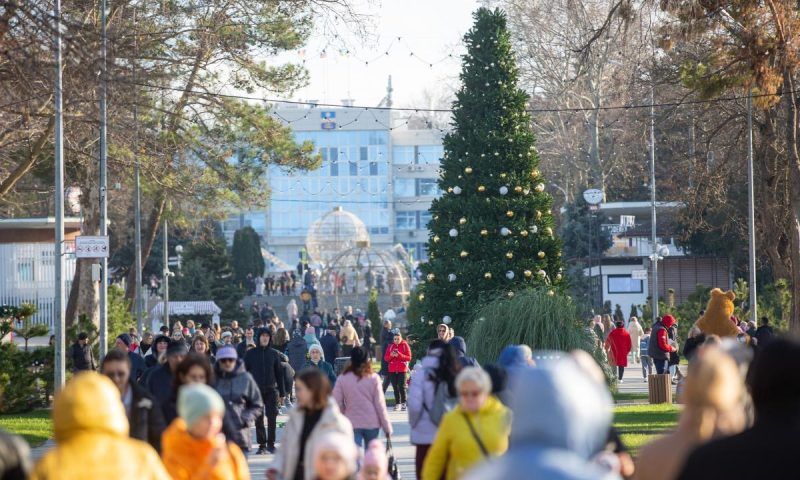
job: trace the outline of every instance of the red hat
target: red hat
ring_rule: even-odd
[[[668,314],[662,317],[662,323],[663,323],[665,327],[669,328],[670,327],[676,323],[676,319],[672,316]]]

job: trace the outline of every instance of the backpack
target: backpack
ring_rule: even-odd
[[[423,397],[423,408],[428,414],[431,420],[435,425],[439,425],[443,416],[454,408],[458,403],[458,397],[451,397],[449,394],[447,383],[443,381],[439,381],[436,385],[434,393],[433,403],[430,408],[426,405]]]

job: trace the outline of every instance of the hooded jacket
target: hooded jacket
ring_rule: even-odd
[[[476,439],[472,434],[464,415],[468,416],[477,434],[491,456],[501,455],[508,449],[508,440],[511,428],[511,411],[494,396],[489,396],[477,413],[466,413],[459,405],[443,416],[438,431],[425,459],[422,474],[422,480],[440,479],[443,472],[448,480],[460,479],[472,467],[484,460],[484,456]],[[487,476],[481,478],[509,478],[501,476]],[[526,476],[525,478],[544,478],[536,476]]]
[[[148,393],[144,388],[131,379],[128,386],[131,390],[131,402],[130,415],[128,416],[130,432],[130,437],[147,442],[159,453],[161,449],[161,437],[166,426],[162,411],[160,406],[153,396]]]
[[[632,347],[632,340],[630,335],[624,327],[617,327],[611,332],[606,340],[614,365],[621,367],[627,367],[627,359]]]
[[[35,480],[77,478],[133,480],[148,479],[157,480],[170,478],[154,449],[146,443],[128,437],[129,427],[118,389],[108,378],[93,372],[86,372],[75,376],[56,397],[53,410],[54,432],[57,447],[47,452],[39,461],[29,479]]]
[[[285,396],[285,385],[279,352],[271,348],[271,335],[269,344],[261,347],[260,342],[261,333],[268,330],[261,328],[256,333],[257,346],[251,349],[245,354],[244,361],[245,368],[252,376],[259,388],[262,399],[267,396],[268,390],[278,390],[280,396]]]
[[[387,348],[384,355],[384,360],[388,361],[388,369],[389,373],[404,373],[408,371],[408,362],[410,362],[412,358],[412,353],[408,344],[405,340],[401,340],[399,344],[391,343]],[[391,356],[394,351],[398,352],[396,356]]]
[[[156,367],[147,374],[144,387],[154,398],[160,407],[164,418],[165,422],[169,422],[173,419],[174,413],[170,412],[169,405],[173,395],[173,375],[170,369],[169,363],[165,363]]]
[[[288,479],[293,479],[298,465],[299,444],[302,432],[304,420],[304,410],[298,407],[291,410],[288,414],[289,418],[282,433],[280,446],[275,455],[274,461],[269,470],[273,469],[279,471],[279,478]],[[353,439],[353,429],[348,419],[341,414],[334,399],[329,399],[327,408],[323,411],[320,419],[312,430],[306,442],[304,450],[304,480],[311,480],[315,478],[314,463],[313,459],[315,448],[323,436],[329,432],[339,432]]]
[[[289,360],[289,363],[294,370],[298,372],[302,369],[305,364],[307,357],[308,347],[306,341],[297,329],[292,333],[292,337],[286,348],[286,354]]]
[[[322,347],[326,361],[333,365],[338,355],[340,348],[338,339],[336,335],[334,334],[325,333],[320,339],[320,343]]]
[[[234,430],[232,440],[244,451],[248,451],[251,445],[250,428],[255,424],[255,420],[263,410],[264,405],[258,386],[252,376],[246,371],[243,360],[237,358],[235,369],[231,372],[226,372],[220,368],[219,361],[215,365],[215,390],[219,393],[226,405],[226,419]]]
[[[431,445],[438,429],[438,425],[434,424],[424,406],[430,406],[434,405],[436,385],[428,373],[439,367],[439,358],[432,355],[426,355],[415,367],[411,377],[410,385],[408,391],[407,407],[410,427],[410,442],[415,445]]]
[[[465,341],[463,337],[459,336],[454,336],[448,343],[454,347],[456,351],[458,358],[459,364],[461,368],[470,367],[480,367],[479,363],[474,357],[470,357],[466,356],[467,350],[467,346]]]
[[[213,440],[195,438],[188,433],[186,424],[182,418],[176,418],[163,434],[163,460],[169,474],[173,480],[192,480],[196,479],[213,480],[249,480],[250,476],[247,462],[241,451],[234,443],[226,442],[223,447],[223,452],[213,466],[209,462],[209,456],[216,445]]]
[[[675,348],[669,345],[669,340],[668,329],[675,324],[675,319],[670,315],[664,315],[661,320],[654,323],[651,331],[650,342],[648,346],[648,353],[651,358],[662,361],[669,359],[669,353],[675,351]]]
[[[590,462],[592,458],[603,449],[612,420],[611,399],[606,387],[590,378],[572,358],[566,357],[535,369],[519,370],[512,381],[514,420],[514,428],[509,449],[504,456],[473,470],[463,478],[470,480],[495,478],[507,480],[540,479],[549,480],[612,480],[620,477]]]

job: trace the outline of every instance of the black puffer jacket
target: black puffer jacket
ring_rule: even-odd
[[[214,387],[226,403],[226,419],[236,430],[230,440],[234,441],[243,451],[249,450],[251,444],[250,427],[254,425],[255,420],[263,410],[264,405],[258,386],[252,376],[246,370],[242,359],[237,359],[236,366],[232,372],[226,372],[221,369],[218,361],[215,365],[216,382]]]
[[[130,413],[128,417],[130,428],[130,437],[141,440],[150,444],[157,452],[161,453],[161,436],[166,427],[162,411],[158,403],[153,396],[142,387],[135,382],[131,380],[130,385],[132,396],[132,400]]]
[[[262,346],[259,344],[247,352],[244,358],[244,364],[246,369],[252,376],[258,386],[263,398],[267,389],[275,389],[279,391],[280,396],[285,396],[285,386],[283,376],[283,369],[281,365],[281,360],[279,352],[271,348],[271,335],[269,346]],[[266,329],[259,329],[256,336],[257,341],[260,341],[261,332]]]
[[[291,367],[297,372],[301,370],[305,364],[307,359],[307,344],[305,340],[298,330],[292,332],[292,337],[288,345],[286,351]]]

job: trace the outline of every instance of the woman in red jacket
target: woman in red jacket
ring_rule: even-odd
[[[389,344],[384,355],[384,359],[388,364],[389,378],[392,384],[395,396],[395,411],[402,410],[406,410],[406,374],[408,370],[408,364],[411,360],[411,351],[407,342],[403,340],[399,331],[394,331],[393,343]]]
[[[606,340],[606,346],[609,350],[614,364],[617,366],[619,383],[623,383],[623,379],[624,369],[627,365],[628,355],[630,353],[632,345],[630,335],[624,327],[623,321],[618,321],[615,328],[608,336]]]

